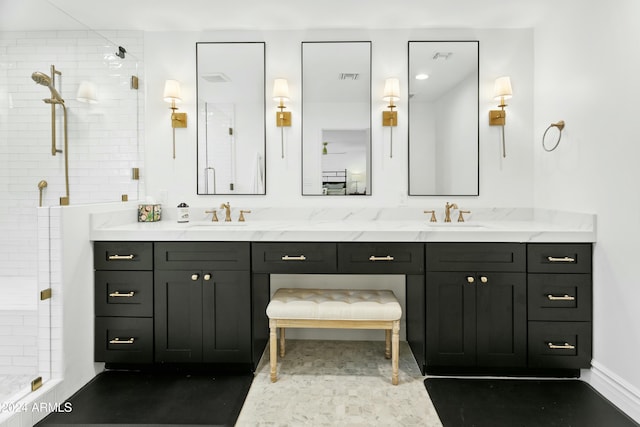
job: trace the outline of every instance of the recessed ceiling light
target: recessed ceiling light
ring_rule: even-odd
[[[424,73],[420,73],[415,76],[415,79],[420,80],[425,80],[429,78],[429,75]]]

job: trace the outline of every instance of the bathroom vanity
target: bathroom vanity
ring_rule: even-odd
[[[404,275],[406,279],[406,337],[421,370],[430,373],[578,375],[581,368],[589,368],[591,357],[591,257],[595,231],[592,216],[533,212],[513,214],[464,224],[431,224],[411,210],[398,212],[361,213],[334,219],[325,213],[322,221],[310,219],[272,220],[272,212],[256,213],[246,225],[164,222],[148,224],[114,223],[112,218],[95,218],[93,228],[95,280],[95,360],[115,366],[131,364],[188,364],[233,363],[256,367],[268,340],[268,325],[265,309],[271,295],[270,274],[357,274]]]

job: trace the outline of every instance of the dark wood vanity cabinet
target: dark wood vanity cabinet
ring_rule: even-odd
[[[94,360],[110,363],[133,363],[140,364],[153,363],[153,244],[146,242],[96,242],[94,246],[94,264],[95,268],[94,285],[94,305],[95,309],[94,338]]]
[[[426,245],[426,371],[432,368],[475,367],[525,367],[527,357],[526,266],[526,246],[522,244],[500,243],[431,243]]]
[[[592,347],[592,277],[591,273],[592,247],[591,243],[536,243],[524,244],[502,243],[426,243],[426,339],[425,371],[438,373],[461,368],[469,373],[498,372],[487,368],[504,368],[513,372],[525,372],[521,368],[536,372],[560,370],[576,371],[590,366]]]
[[[592,244],[566,244],[528,244],[528,352],[529,366],[534,368],[557,369],[570,369],[589,368],[592,350]]]
[[[250,242],[94,242],[95,289],[95,360],[118,365],[131,365],[161,363],[251,363],[251,299]]]
[[[256,367],[268,340],[268,321],[265,310],[270,298],[270,274],[400,274],[406,277],[406,338],[423,373],[510,373],[576,371],[590,366],[592,346],[592,247],[590,243],[372,242],[200,242],[94,242],[95,287],[95,360],[115,364],[242,363]]]
[[[155,361],[161,363],[251,363],[251,308],[250,245],[245,242],[160,242],[155,244],[154,313],[155,337]]]

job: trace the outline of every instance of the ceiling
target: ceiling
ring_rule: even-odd
[[[456,1],[430,0],[190,0],[110,0],[106,1],[88,0],[0,0],[0,31],[69,30],[89,28],[96,30],[188,31],[227,30],[321,29],[442,28],[532,28],[558,0],[460,0]]]

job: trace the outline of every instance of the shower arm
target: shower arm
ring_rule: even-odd
[[[52,156],[56,156],[57,153],[62,153],[62,150],[57,149],[56,144],[56,110],[55,103],[51,103],[51,127],[52,133],[51,152]]]
[[[52,132],[52,141],[51,152],[52,156],[56,156],[57,153],[62,153],[62,150],[56,149],[56,114],[55,107],[56,103],[51,102],[51,116],[52,126],[51,124]],[[50,65],[51,81],[51,86],[55,88],[55,77],[62,74],[60,71],[56,70],[55,65]],[[51,100],[54,98],[53,92]],[[65,110],[65,117],[66,115],[66,108]],[[66,123],[66,117],[65,119],[65,125]],[[68,190],[67,195],[68,197]]]
[[[66,105],[62,102],[58,101],[54,99],[45,99],[45,102],[51,104],[53,109],[57,103],[62,106],[64,115],[63,116],[63,128],[64,146],[63,150],[59,150],[58,152],[62,152],[64,155],[65,189],[66,196],[60,198],[60,205],[69,205],[69,179],[68,156],[68,139],[67,116],[67,112]],[[51,127],[56,127],[53,123]]]
[[[69,205],[69,179],[68,156],[68,141],[67,118],[67,111],[66,107],[64,103],[62,103],[63,110],[64,114],[63,118],[64,148],[63,150],[64,158],[65,186],[66,196],[64,199],[60,197],[60,205]]]

